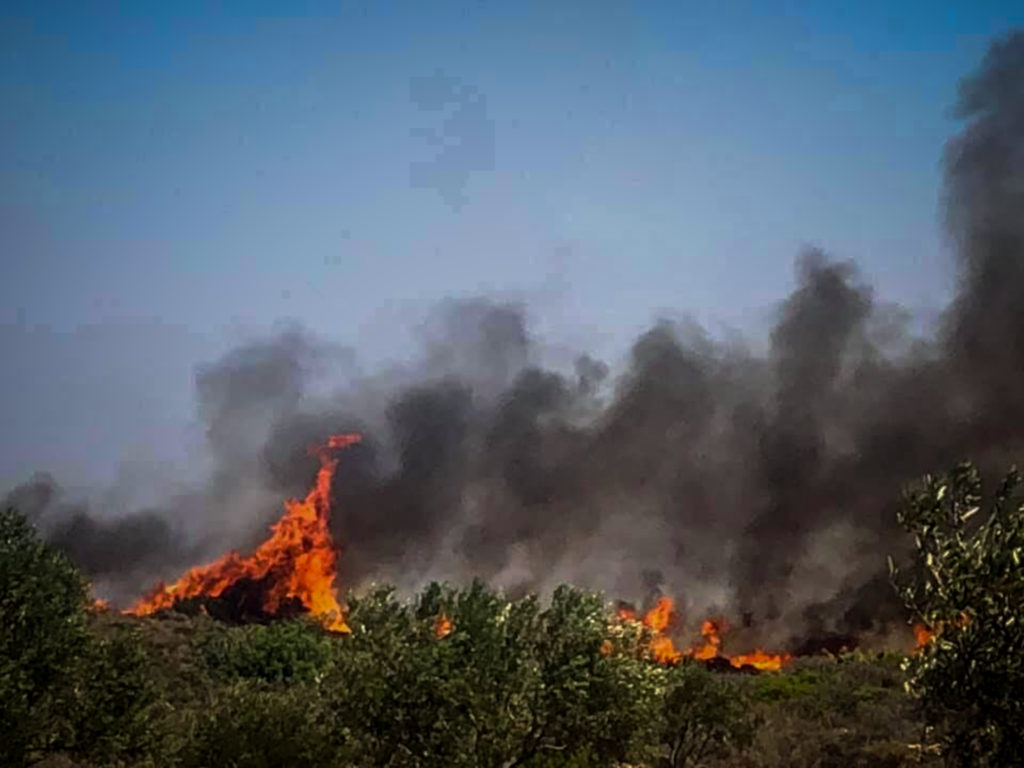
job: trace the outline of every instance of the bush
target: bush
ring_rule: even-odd
[[[24,762],[31,753],[48,749],[58,738],[61,716],[67,709],[73,667],[88,643],[85,624],[86,583],[64,556],[40,542],[24,517],[11,508],[0,512],[0,675],[0,752],[0,763],[13,766]]]
[[[207,768],[214,766],[229,768],[326,768],[351,764],[346,758],[344,735],[335,728],[329,713],[321,704],[316,689],[297,683],[285,689],[255,682],[241,682],[218,691],[206,705],[187,714],[183,730],[188,736],[168,760],[180,768]]]
[[[87,583],[63,555],[40,542],[24,518],[12,509],[0,513],[0,721],[0,764],[20,766],[59,752],[99,765],[146,753],[150,739],[145,710],[154,698],[146,669],[146,659],[137,635],[123,632],[96,639],[86,628]]]
[[[987,512],[981,513],[981,483],[975,467],[965,463],[943,477],[926,477],[921,485],[905,494],[899,520],[917,539],[915,564],[906,576],[893,570],[914,619],[935,631],[935,639],[908,662],[909,689],[919,698],[930,721],[938,726],[947,757],[961,765],[1014,765],[1024,763],[1024,649],[1024,508],[1018,495],[1019,477],[1015,470],[1007,476]]]
[[[199,644],[203,658],[208,668],[215,674],[228,679],[251,679],[272,682],[298,681],[315,682],[324,675],[332,659],[331,640],[320,626],[308,620],[293,620],[266,625],[256,625],[227,629],[218,628],[204,635]]]
[[[707,757],[724,754],[728,748],[744,750],[752,741],[755,725],[741,681],[713,674],[697,663],[682,663],[671,670],[664,699],[661,739],[667,750],[666,765],[673,768],[702,764]]]
[[[664,671],[632,658],[606,656],[600,652],[607,635],[607,612],[601,599],[561,587],[545,611],[534,596],[511,602],[477,583],[462,591],[432,584],[415,604],[400,603],[389,588],[351,599],[348,621],[353,633],[339,642],[337,663],[323,688],[337,717],[360,745],[360,765],[456,766],[550,764],[551,758],[583,765],[606,765],[629,756],[649,745],[659,702],[657,683]],[[439,616],[451,622],[446,631],[439,632]]]
[[[107,636],[93,639],[76,662],[67,716],[64,750],[75,757],[87,759],[94,764],[116,763],[128,758],[137,758],[149,753],[159,738],[153,731],[150,708],[156,700],[156,690],[151,677],[149,660],[138,632],[124,627],[108,630]]]

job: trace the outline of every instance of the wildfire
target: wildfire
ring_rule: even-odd
[[[721,632],[727,631],[728,627],[723,620],[712,620],[708,619],[702,623],[701,634],[704,640],[704,644],[700,648],[696,647],[691,650],[691,655],[698,660],[708,660],[719,656],[722,643],[721,636]]]
[[[677,650],[673,641],[666,633],[675,620],[674,604],[671,598],[660,597],[652,609],[645,614],[642,623],[652,631],[648,647],[655,661],[665,664],[676,664],[686,655],[702,662],[718,658],[726,660],[733,667],[738,669],[748,665],[762,671],[780,669],[792,660],[792,655],[784,653],[770,653],[758,648],[747,654],[725,655],[722,651],[723,641],[721,636],[732,628],[724,619],[708,619],[702,622],[701,630],[702,642],[685,651]],[[616,611],[621,621],[637,621],[636,613],[629,605],[620,605]],[[608,652],[612,649],[609,643]]]
[[[660,597],[653,608],[647,612],[642,621],[643,625],[649,628],[651,632],[651,636],[648,647],[655,661],[664,664],[673,664],[678,662],[683,654],[675,648],[673,640],[665,634],[674,619],[674,603],[670,597]],[[637,621],[636,611],[630,606],[621,603],[617,610],[617,615],[621,621]]]
[[[791,661],[792,655],[785,653],[770,653],[756,648],[751,654],[740,654],[729,656],[728,658],[733,667],[739,668],[745,666],[752,666],[761,671],[778,670]]]
[[[290,499],[285,502],[286,513],[271,529],[271,536],[247,558],[231,551],[213,563],[191,569],[170,587],[160,583],[127,612],[138,615],[148,615],[170,608],[178,601],[202,596],[219,597],[230,587],[245,579],[260,584],[262,609],[270,615],[278,613],[283,604],[289,601],[297,601],[331,631],[349,632],[335,590],[336,552],[328,526],[330,511],[330,486],[338,461],[332,454],[333,450],[347,447],[362,440],[358,433],[331,436],[325,444],[310,449],[320,460],[320,467],[313,487],[303,500]]]

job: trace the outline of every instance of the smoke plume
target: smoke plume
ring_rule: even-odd
[[[675,596],[692,621],[716,611],[742,618],[759,639],[778,642],[809,633],[883,633],[902,619],[885,576],[885,557],[906,547],[895,524],[894,509],[902,485],[967,457],[996,470],[1010,465],[1024,442],[1024,390],[1017,379],[1024,366],[1024,33],[995,42],[980,70],[963,84],[957,112],[966,122],[945,153],[947,219],[960,287],[934,338],[913,335],[909,313],[879,300],[853,264],[813,250],[798,257],[795,291],[781,303],[765,352],[737,340],[718,341],[697,325],[661,321],[634,341],[622,372],[582,353],[572,371],[544,367],[542,342],[531,336],[524,307],[482,299],[444,302],[424,325],[422,358],[374,375],[343,374],[323,391],[325,361],[337,360],[341,351],[295,328],[235,351],[198,372],[198,401],[216,468],[208,487],[163,509],[106,521],[56,504],[53,483],[41,479],[16,490],[10,500],[36,516],[54,518],[45,531],[93,576],[119,594],[142,591],[146,578],[175,576],[174,568],[230,546],[245,547],[259,539],[286,495],[302,495],[317,469],[306,447],[334,432],[360,430],[367,439],[344,454],[336,476],[332,525],[341,548],[340,575],[349,588],[384,579],[411,590],[429,579],[482,577],[513,592],[547,589],[566,580],[637,602],[659,591]]]

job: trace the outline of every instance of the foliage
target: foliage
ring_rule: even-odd
[[[837,658],[802,658],[784,673],[758,676],[744,681],[758,725],[751,748],[723,763],[758,768],[818,768],[822,766],[877,768],[927,764],[932,756],[922,753],[922,728],[915,703],[904,691],[905,675],[891,655],[852,653]]]
[[[88,759],[95,764],[115,763],[126,757],[138,757],[147,753],[151,747],[154,736],[150,728],[151,706],[155,703],[156,693],[149,671],[150,663],[138,632],[127,628],[120,628],[103,637],[92,638],[76,663],[66,721],[66,736],[62,740],[65,751],[77,757]]]
[[[84,623],[86,583],[64,556],[40,542],[23,516],[11,508],[0,512],[0,671],[0,730],[5,736],[0,742],[0,763],[15,765],[25,760],[31,752],[44,748],[55,738],[58,715],[66,706],[69,679],[77,659],[88,643]]]
[[[234,768],[324,768],[347,765],[344,736],[335,730],[330,715],[322,705],[316,691],[302,683],[283,688],[253,681],[243,681],[217,691],[207,704],[188,713],[186,728],[187,738],[169,760],[180,768],[207,768],[211,766]]]
[[[153,697],[139,636],[127,632],[96,639],[86,628],[87,584],[65,557],[40,541],[22,515],[11,509],[0,514],[0,665],[0,763],[20,766],[57,751],[98,764],[145,752],[149,738],[145,712]]]
[[[5,682],[32,679],[33,664],[50,659],[45,689],[26,688],[38,704],[27,714],[0,702],[4,723],[25,724],[17,739],[3,739],[3,765],[71,758],[78,766],[168,766],[180,768],[220,765],[261,768],[312,765],[344,768],[464,766],[603,768],[620,765],[647,766],[899,766],[919,763],[920,723],[903,687],[904,673],[891,659],[852,654],[838,659],[802,660],[782,674],[745,675],[713,673],[690,661],[669,669],[649,661],[649,631],[637,624],[609,621],[609,608],[599,596],[562,586],[546,604],[532,596],[512,600],[478,582],[461,589],[434,583],[413,600],[401,600],[386,586],[349,599],[351,635],[332,635],[305,621],[227,628],[205,615],[142,618],[84,611],[85,587],[72,568],[42,545],[17,515],[7,516],[0,569],[5,576],[4,617],[39,649],[4,645]],[[68,642],[46,647],[53,636]]]
[[[756,727],[743,689],[736,680],[715,675],[697,663],[683,663],[671,669],[663,707],[663,721],[661,739],[667,750],[666,764],[671,768],[682,768],[689,765],[698,765],[711,755],[724,753],[726,748],[743,749],[751,742]]]
[[[321,679],[332,659],[331,642],[319,625],[307,620],[293,620],[266,625],[252,625],[212,631],[205,634],[199,644],[205,663],[210,670],[229,679],[243,678],[274,682],[296,681],[313,682]]]
[[[981,482],[976,468],[964,463],[943,477],[926,477],[921,485],[905,494],[900,515],[901,524],[916,537],[917,549],[914,567],[907,576],[895,571],[903,597],[914,618],[936,632],[935,639],[909,661],[910,690],[920,698],[931,721],[940,726],[947,755],[961,765],[1011,765],[1024,763],[1024,656],[1024,512],[1018,493],[1020,478],[1016,471],[1009,472],[986,513],[981,513]]]
[[[511,602],[477,582],[464,591],[432,584],[413,606],[398,602],[389,588],[349,600],[352,636],[341,641],[333,677],[324,686],[337,711],[349,713],[349,724],[364,750],[367,765],[523,765],[555,753],[563,757],[585,754],[597,764],[609,764],[634,752],[656,710],[658,669],[632,658],[604,656],[600,651],[607,635],[607,614],[602,600],[568,588],[560,588],[545,611],[534,596]],[[452,623],[447,634],[438,632],[440,616]]]

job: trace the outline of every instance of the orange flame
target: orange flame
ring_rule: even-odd
[[[915,641],[914,653],[919,652],[926,648],[935,638],[938,634],[944,631],[951,626],[962,630],[971,624],[971,617],[965,610],[956,621],[952,623],[936,622],[933,626],[929,626],[923,623],[914,624],[912,628],[915,636]]]
[[[672,599],[667,597],[659,597],[655,605],[645,616],[643,622],[652,632],[654,636],[651,641],[650,648],[655,661],[664,664],[673,664],[678,662],[682,656],[681,652],[676,649],[671,638],[665,634],[675,620],[674,603]]]
[[[769,653],[760,649],[755,649],[752,653],[732,655],[728,657],[732,666],[738,668],[745,666],[752,666],[762,671],[774,671],[780,669],[792,660],[792,655],[785,653]]]
[[[193,568],[170,587],[160,583],[126,613],[148,615],[170,608],[178,601],[201,596],[218,597],[229,587],[243,579],[267,582],[267,587],[262,595],[263,609],[270,614],[276,614],[284,601],[296,599],[331,631],[349,632],[335,591],[336,551],[328,528],[331,483],[338,461],[329,450],[347,447],[362,440],[359,434],[343,434],[330,437],[326,444],[312,448],[311,452],[321,460],[314,486],[303,500],[290,499],[285,502],[286,513],[271,529],[272,535],[247,558],[231,551],[212,564]]]
[[[722,635],[730,630],[731,626],[722,618],[703,620],[701,627],[702,642],[685,651],[677,650],[672,639],[666,633],[675,620],[674,603],[670,598],[662,597],[644,617],[642,623],[651,630],[652,636],[648,643],[648,648],[655,662],[666,664],[675,664],[685,655],[700,661],[707,661],[717,658],[725,659],[735,668],[751,666],[763,671],[780,669],[792,660],[792,655],[784,653],[770,653],[758,648],[748,654],[724,655]],[[629,605],[620,605],[615,612],[621,621],[637,621],[636,613]],[[601,651],[606,655],[612,652],[612,645],[606,641]]]
[[[659,663],[666,664],[673,664],[678,662],[682,656],[681,652],[676,649],[672,639],[665,634],[675,619],[674,603],[670,597],[660,597],[654,606],[645,615],[642,622],[651,632],[648,648],[654,660]],[[637,621],[636,611],[629,605],[622,604],[615,610],[620,621]],[[602,649],[603,654],[610,654],[612,649],[611,643],[607,643]]]
[[[452,622],[443,612],[436,617],[434,624],[434,633],[437,638],[443,638],[450,634],[454,627]]]
[[[723,620],[712,620],[708,619],[702,623],[701,634],[704,640],[703,646],[693,648],[690,653],[695,659],[702,660],[707,660],[719,656],[722,643],[721,632],[729,629]]]
[[[914,651],[917,652],[922,650],[933,640],[935,633],[925,625],[920,623],[913,626],[913,630],[915,637],[915,644]]]

